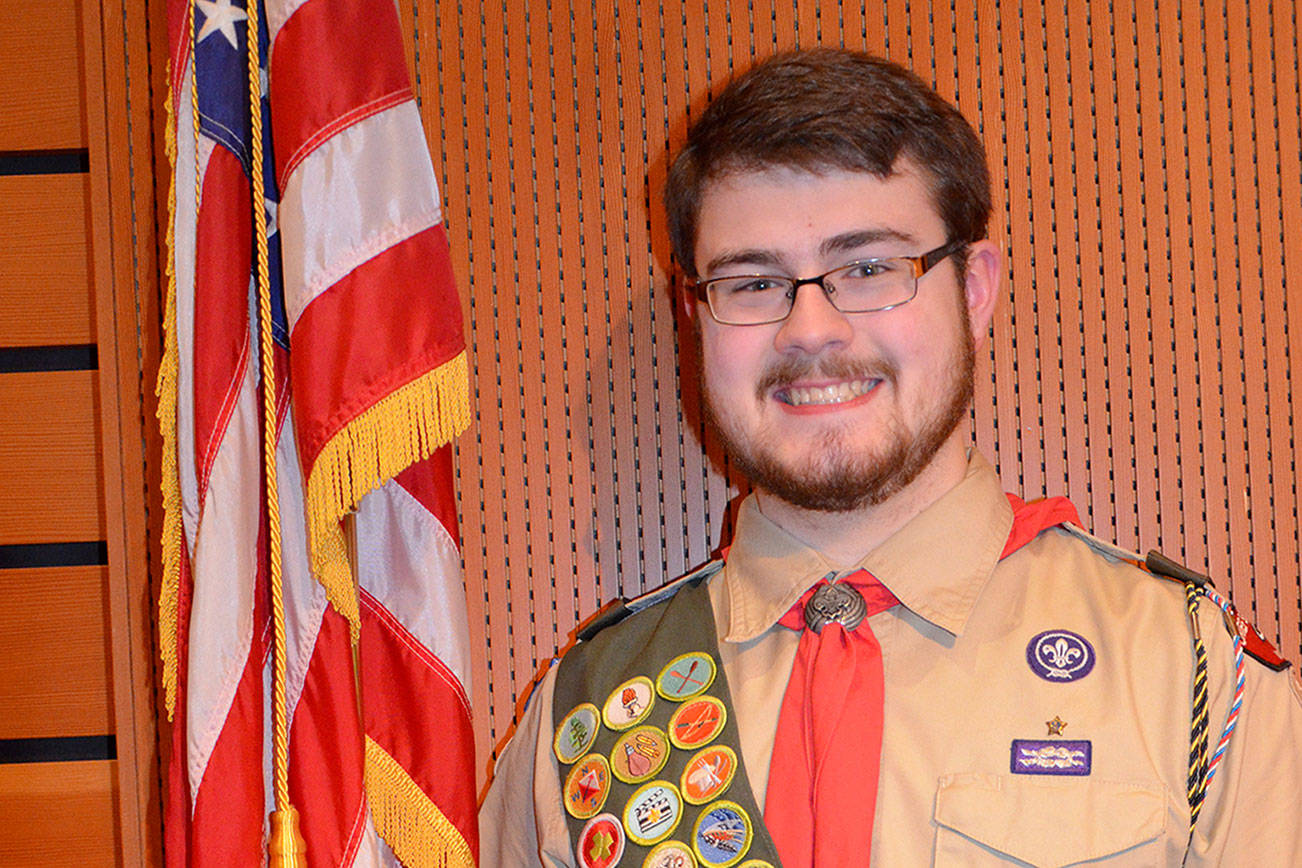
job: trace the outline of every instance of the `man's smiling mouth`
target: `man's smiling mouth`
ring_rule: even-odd
[[[882,380],[874,378],[851,380],[831,385],[815,387],[786,387],[778,390],[773,394],[776,399],[791,406],[822,405],[845,403],[870,392]]]

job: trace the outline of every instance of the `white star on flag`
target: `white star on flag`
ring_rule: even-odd
[[[232,48],[238,48],[234,24],[247,20],[247,12],[231,5],[231,0],[196,0],[196,7],[206,18],[195,42],[200,43],[214,32],[220,32],[229,42]]]

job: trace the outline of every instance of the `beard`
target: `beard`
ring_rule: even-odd
[[[725,451],[753,485],[797,507],[813,511],[836,513],[884,503],[918,477],[968,414],[974,388],[975,351],[964,307],[961,337],[948,366],[948,379],[935,385],[939,400],[930,406],[917,431],[909,431],[902,419],[892,419],[883,432],[882,447],[867,450],[861,445],[862,433],[854,425],[825,430],[808,451],[812,458],[798,467],[784,462],[768,442],[735,429],[720,413],[707,376],[702,373],[706,423],[718,438]],[[771,367],[761,378],[757,392],[765,400],[772,389],[815,374],[830,379],[880,379],[879,385],[897,382],[898,370],[886,363],[870,364],[842,359],[812,360],[789,359]]]

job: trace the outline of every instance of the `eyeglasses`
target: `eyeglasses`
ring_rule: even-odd
[[[718,323],[732,325],[758,325],[782,321],[791,313],[798,288],[807,284],[819,284],[832,306],[844,313],[863,313],[889,310],[909,302],[916,296],[918,279],[947,257],[963,249],[967,242],[952,241],[940,247],[916,257],[899,257],[859,260],[812,278],[802,279],[764,275],[745,275],[721,277],[694,283],[698,298],[706,302],[712,316]]]

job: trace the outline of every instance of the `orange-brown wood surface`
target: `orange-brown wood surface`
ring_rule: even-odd
[[[0,861],[8,868],[51,868],[55,866],[74,866],[89,868],[119,865],[113,793],[118,764],[115,760],[0,765]]]
[[[114,730],[110,698],[106,567],[89,566],[54,568],[0,570],[0,709],[0,739],[112,734]]]
[[[94,541],[104,538],[104,518],[96,426],[93,371],[0,374],[0,544]]]
[[[89,281],[89,257],[86,176],[78,174],[0,176],[0,293],[0,346],[29,346],[90,343],[93,339],[92,290]]]
[[[151,587],[149,538],[156,540],[161,513],[157,461],[161,446],[154,423],[153,385],[160,345],[160,267],[154,230],[161,220],[156,206],[167,187],[165,171],[155,180],[155,169],[163,159],[157,135],[166,66],[163,62],[165,27],[149,28],[151,14],[157,19],[162,3],[119,3],[87,0],[82,35],[88,69],[102,69],[104,74],[88,78],[86,100],[91,145],[88,153],[92,264],[96,290],[94,319],[99,343],[98,402],[108,567],[107,613],[110,631],[113,726],[119,769],[115,790],[122,866],[161,865],[161,795],[155,700],[156,655],[152,642],[155,593]]]
[[[78,0],[42,0],[35,2],[0,0],[0,151],[76,149],[86,147],[86,127],[82,108],[83,72],[80,41]]]
[[[1297,470],[1302,444],[1293,424],[1301,371],[1302,195],[1297,22],[1264,0],[1095,2],[887,2],[868,9],[827,2],[526,5],[402,0],[468,320],[476,423],[458,444],[458,479],[481,756],[501,741],[538,668],[606,598],[650,588],[706,557],[729,533],[728,503],[744,488],[702,430],[698,391],[688,355],[679,353],[668,247],[658,203],[668,158],[714,82],[781,48],[822,44],[865,48],[910,66],[965,112],[988,144],[996,202],[991,234],[1006,250],[1007,292],[979,366],[972,431],[1012,492],[1070,495],[1093,530],[1132,548],[1157,547],[1211,575],[1288,655],[1302,652]]]

